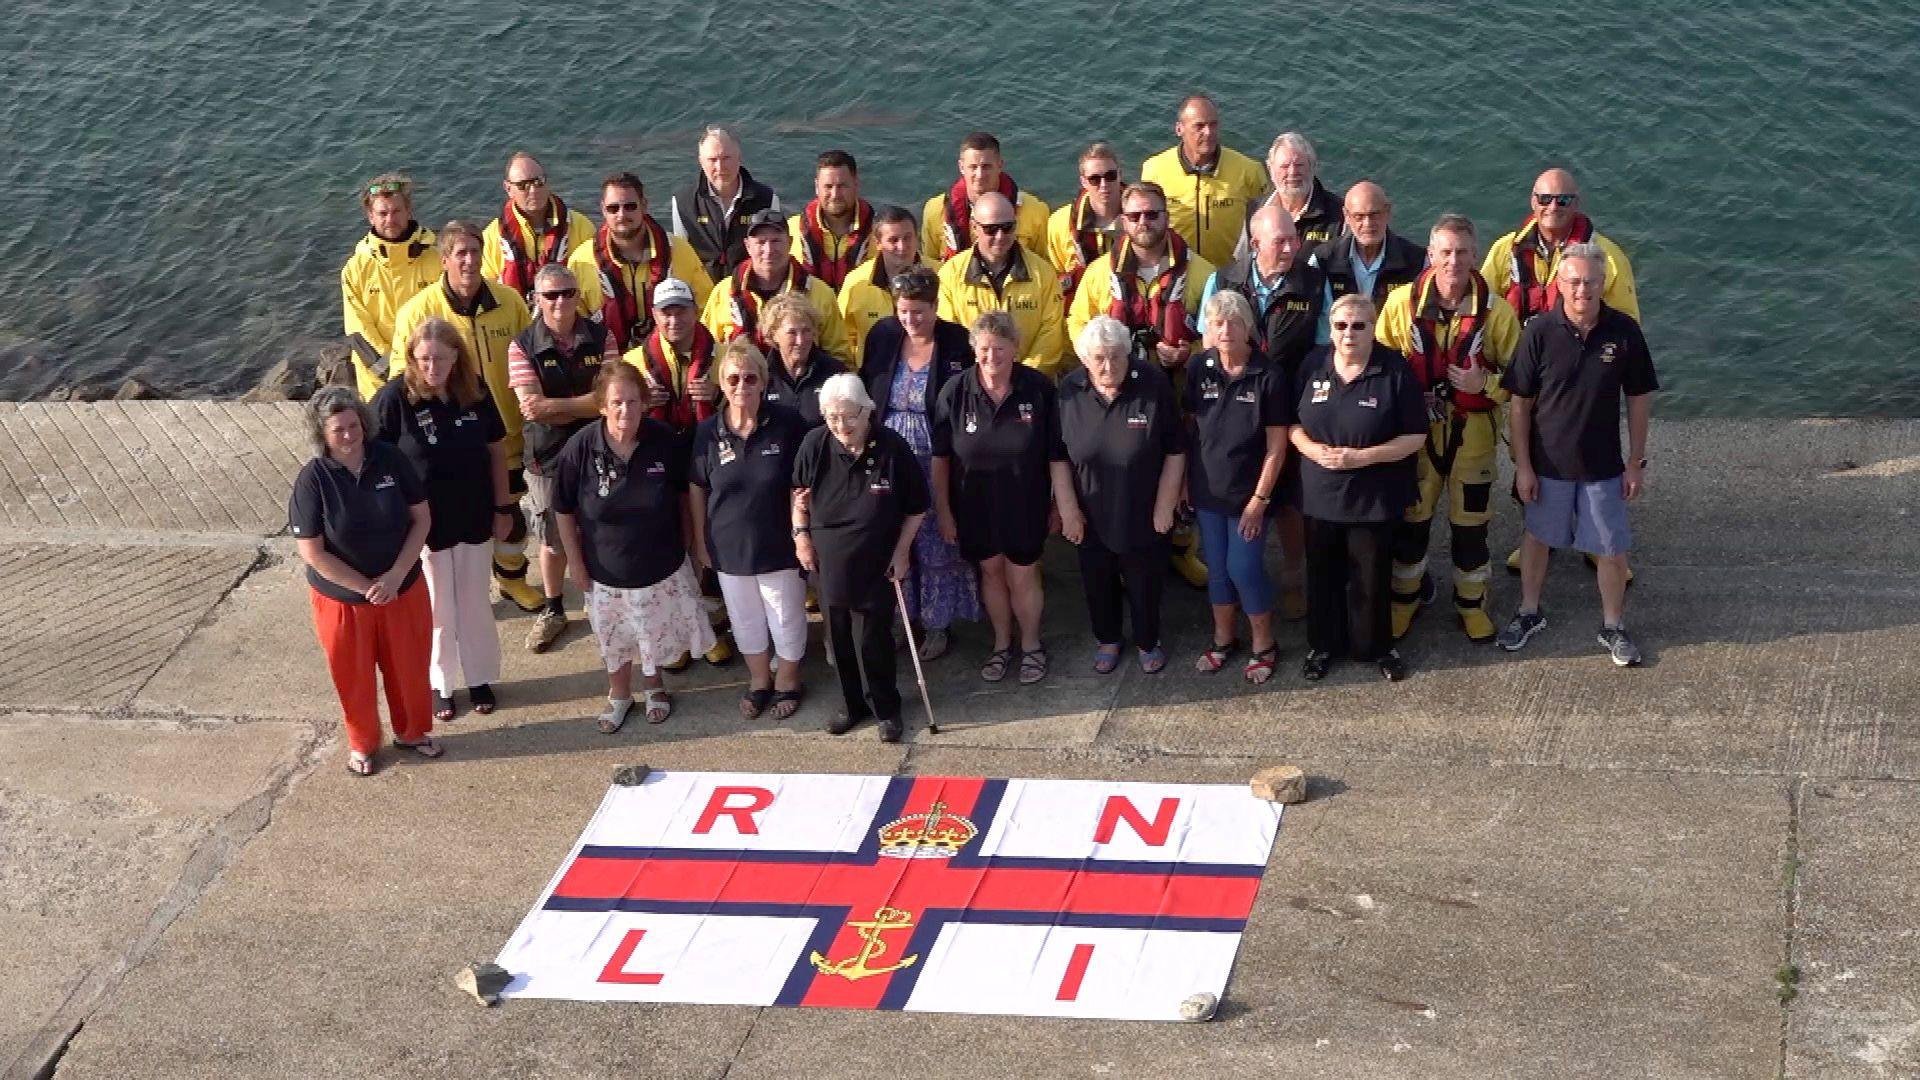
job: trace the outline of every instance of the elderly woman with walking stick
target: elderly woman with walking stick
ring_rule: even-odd
[[[791,522],[798,560],[817,580],[844,699],[844,710],[829,723],[828,732],[842,735],[864,720],[877,717],[881,739],[896,743],[904,733],[892,630],[896,599],[890,583],[908,575],[913,538],[931,502],[926,480],[911,448],[897,433],[873,422],[874,404],[859,377],[844,373],[828,379],[819,392],[824,427],[813,429],[803,440],[794,465]]]

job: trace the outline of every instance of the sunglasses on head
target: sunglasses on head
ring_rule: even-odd
[[[1122,216],[1129,222],[1156,221],[1162,217],[1162,212],[1158,210],[1146,210],[1142,211],[1125,211]]]
[[[555,301],[577,297],[579,290],[576,288],[561,288],[563,289],[541,290],[538,295],[545,300]]]
[[[547,182],[544,176],[537,176],[521,180],[508,180],[509,185],[519,191],[526,191],[536,188],[545,186]]]
[[[1350,330],[1365,330],[1370,324],[1365,321],[1331,321],[1330,326],[1335,332],[1342,332]]]
[[[639,211],[640,205],[636,200],[603,204],[603,211],[609,215],[621,212],[631,213]]]
[[[1573,205],[1579,197],[1573,194],[1535,193],[1534,198],[1538,206],[1543,207],[1554,205],[1565,207]]]
[[[1100,172],[1083,175],[1082,179],[1086,184],[1098,186],[1118,182],[1120,175],[1118,168]]]
[[[1012,232],[1015,227],[1013,222],[977,222],[977,227],[987,236],[1001,236]]]
[[[751,387],[759,384],[761,377],[757,374],[749,372],[745,373],[733,373],[725,376],[725,384],[731,387],[744,385]]]
[[[409,193],[410,183],[403,181],[393,181],[370,184],[366,187],[366,191],[369,197],[377,197]]]

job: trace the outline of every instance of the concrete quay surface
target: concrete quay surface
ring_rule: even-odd
[[[968,627],[928,674],[944,731],[887,747],[869,729],[831,738],[829,672],[809,660],[810,701],[783,724],[738,717],[739,664],[678,678],[673,720],[602,737],[590,723],[605,686],[582,624],[546,656],[523,652],[524,616],[499,609],[508,662],[499,712],[442,726],[448,754],[436,763],[391,760],[372,780],[346,775],[336,708],[313,638],[297,561],[282,532],[286,486],[306,456],[296,406],[192,402],[0,405],[0,950],[0,1077],[537,1077],[1139,1076],[1865,1078],[1920,1076],[1920,869],[1909,856],[1920,827],[1920,617],[1912,512],[1920,492],[1920,421],[1656,421],[1628,615],[1649,663],[1620,672],[1599,653],[1590,573],[1558,559],[1546,599],[1551,627],[1518,657],[1467,645],[1440,607],[1423,614],[1405,645],[1414,677],[1392,687],[1353,665],[1311,688],[1297,679],[1302,628],[1284,627],[1281,675],[1266,689],[1189,670],[1206,633],[1201,597],[1169,592],[1170,669],[1095,677],[1071,554],[1048,554],[1050,679],[1033,689],[979,682],[984,632]],[[620,763],[671,769],[975,774],[1241,783],[1263,764],[1296,763],[1312,776],[1311,800],[1287,812],[1221,1011],[1210,1024],[1170,1025],[814,1010],[515,1001],[483,1010],[452,987],[459,966],[494,956],[568,850]],[[1515,514],[1497,507],[1496,550],[1513,542]],[[1505,617],[1518,590],[1500,574],[1493,607]]]

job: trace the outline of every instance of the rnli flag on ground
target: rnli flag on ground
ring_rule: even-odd
[[[667,772],[651,774],[641,786],[612,787],[546,893],[508,941],[497,962],[515,976],[505,995],[596,1000],[804,1006],[1159,1020],[1178,1020],[1180,1002],[1196,993],[1222,994],[1278,828],[1281,809],[1238,786],[978,778]]]

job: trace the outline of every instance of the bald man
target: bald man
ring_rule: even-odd
[[[686,239],[700,258],[709,278],[718,283],[730,275],[747,258],[746,240],[752,220],[764,210],[780,211],[780,199],[770,186],[757,181],[743,166],[740,143],[727,129],[708,126],[697,143],[698,172],[693,181],[673,192],[669,206],[669,229],[672,234]]]
[[[944,261],[939,271],[938,317],[969,327],[982,312],[1003,311],[1012,316],[1018,332],[1020,361],[1056,379],[1063,373],[1071,357],[1065,334],[1064,307],[1057,274],[1046,258],[1022,244],[1017,238],[1018,218],[1014,201],[992,190],[974,200],[969,207],[969,227],[973,244]]]
[[[1257,161],[1221,143],[1219,109],[1206,94],[1191,94],[1182,100],[1173,130],[1180,142],[1142,163],[1141,182],[1157,184],[1165,193],[1169,206],[1171,229],[1193,250],[1215,266],[1230,261],[1251,205],[1264,189],[1265,178]]]
[[[1523,324],[1538,315],[1553,310],[1558,301],[1557,272],[1561,254],[1570,243],[1595,243],[1607,254],[1603,303],[1639,321],[1640,315],[1633,273],[1629,258],[1617,244],[1597,232],[1581,206],[1581,197],[1575,177],[1565,168],[1551,168],[1541,174],[1532,187],[1528,218],[1519,229],[1500,237],[1488,248],[1480,273],[1516,312]]]
[[[1344,234],[1317,247],[1309,261],[1326,275],[1326,308],[1330,310],[1335,299],[1354,293],[1370,296],[1377,312],[1393,288],[1414,281],[1426,264],[1426,254],[1419,246],[1390,230],[1392,205],[1383,188],[1371,180],[1362,180],[1350,187],[1343,201]]]

